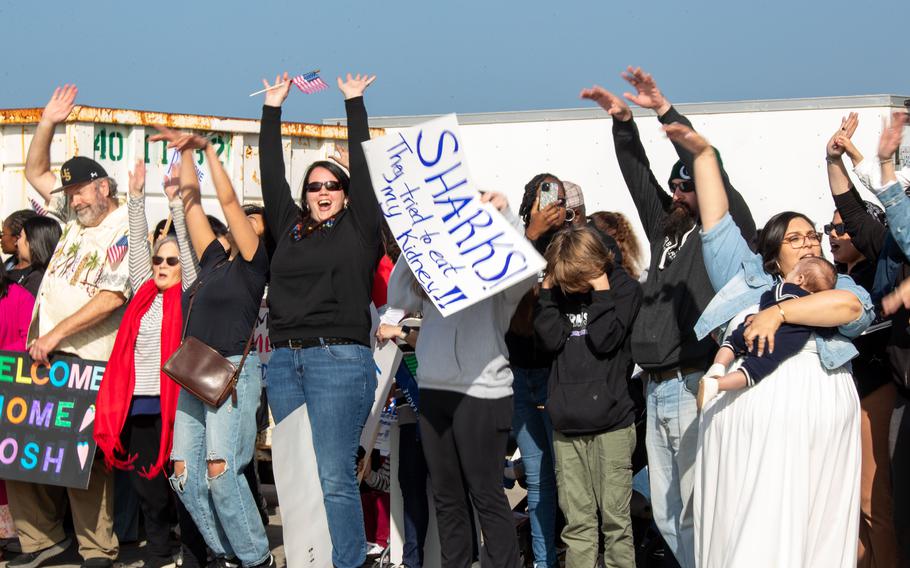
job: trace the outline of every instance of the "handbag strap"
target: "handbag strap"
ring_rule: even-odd
[[[196,282],[193,285],[190,295],[190,302],[187,309],[185,320],[181,337],[181,341],[186,338],[186,334],[191,315],[192,308],[197,294],[203,282],[203,278],[197,278]],[[228,262],[228,259],[225,259],[220,262],[212,269],[211,273],[214,273],[219,268]]]

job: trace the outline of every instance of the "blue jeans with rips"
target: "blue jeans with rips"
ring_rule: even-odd
[[[512,366],[514,411],[512,425],[520,451],[526,477],[528,508],[535,568],[554,568],[558,565],[555,544],[555,529],[557,494],[553,447],[553,428],[546,410],[538,407],[546,404],[549,368],[527,369]]]
[[[264,527],[243,471],[253,456],[256,433],[256,413],[261,393],[261,375],[254,355],[248,358],[240,374],[236,389],[237,401],[235,405],[230,398],[217,408],[208,405],[181,389],[175,421],[172,460],[184,463],[183,473],[171,475],[171,485],[190,514],[208,546],[216,557],[231,558],[236,557],[244,567],[261,563],[269,558],[270,550]],[[213,477],[208,474],[208,462],[224,461],[224,471]],[[237,365],[242,357],[235,356],[227,358]]]
[[[269,403],[275,422],[280,422],[303,404],[307,404],[320,483],[322,488],[333,552],[333,565],[338,568],[358,568],[365,562],[366,543],[362,508],[356,474],[356,458],[362,429],[371,409],[377,385],[376,369],[370,348],[359,344],[323,345],[303,349],[277,348],[269,361],[267,391]]]

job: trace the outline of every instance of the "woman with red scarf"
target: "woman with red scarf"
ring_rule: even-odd
[[[143,194],[145,169],[141,160],[130,177],[128,208],[130,225],[128,246],[129,272],[134,295],[126,310],[97,397],[94,437],[107,465],[127,471],[132,485],[139,496],[148,542],[145,566],[155,568],[174,564],[169,539],[171,512],[171,491],[166,470],[171,450],[179,386],[161,371],[161,366],[180,345],[182,332],[182,314],[181,299],[183,288],[195,280],[195,267],[185,225],[182,200],[177,197],[178,185],[164,182],[177,237],[164,237],[154,243],[151,254]]]

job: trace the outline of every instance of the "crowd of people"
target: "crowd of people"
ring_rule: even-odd
[[[300,188],[290,187],[281,140],[282,107],[292,85],[286,73],[265,84],[259,145],[263,204],[242,204],[208,139],[159,127],[157,136],[181,156],[176,175],[163,182],[171,215],[150,233],[145,208],[145,166],[138,161],[120,198],[116,181],[90,157],[73,157],[54,175],[49,152],[54,129],[72,112],[78,90],[70,84],[56,90],[41,117],[26,157],[26,178],[45,201],[45,211],[18,210],[4,219],[0,239],[7,259],[0,267],[0,350],[25,351],[39,363],[61,354],[108,362],[96,402],[95,438],[99,452],[86,490],[7,480],[0,496],[0,537],[17,537],[22,551],[7,563],[12,568],[37,568],[71,546],[64,522],[68,508],[84,566],[109,567],[118,556],[114,471],[124,476],[138,500],[147,540],[145,566],[174,566],[173,527],[192,562],[218,566],[273,566],[252,466],[258,414],[265,403],[278,424],[306,403],[335,567],[361,567],[371,541],[389,539],[372,516],[389,514],[387,505],[372,506],[362,491],[389,494],[389,464],[358,445],[378,387],[371,342],[396,341],[412,352],[395,374],[400,433],[398,478],[404,501],[404,567],[421,568],[429,521],[428,485],[438,526],[442,567],[515,567],[520,563],[515,521],[503,488],[503,460],[512,437],[521,452],[531,536],[530,566],[545,568],[575,568],[637,565],[631,514],[635,448],[645,442],[652,519],[673,563],[684,568],[744,566],[880,567],[910,565],[910,490],[901,483],[910,471],[910,259],[910,176],[894,168],[906,114],[894,113],[871,160],[852,144],[858,115],[846,116],[826,144],[826,163],[834,214],[823,230],[801,212],[781,211],[757,228],[745,197],[736,190],[717,150],[664,96],[650,74],[630,67],[622,75],[633,91],[620,97],[597,85],[580,93],[611,116],[614,154],[648,240],[640,244],[628,219],[616,211],[587,212],[581,187],[548,172],[532,176],[514,213],[504,194],[485,191],[478,198],[494,207],[547,259],[544,271],[445,318],[411,273],[382,217],[361,143],[370,138],[363,95],[375,76],[338,78],[348,118],[348,149],[332,160],[310,163]],[[231,394],[220,406],[204,402],[161,369],[189,337],[202,342],[239,369]],[[653,172],[629,103],[654,111],[679,156],[664,187]],[[250,349],[262,296],[268,300],[271,354],[265,384]],[[225,224],[204,212],[194,157],[204,152]],[[855,176],[882,204],[864,201],[851,180],[843,155],[850,158]],[[371,302],[379,309],[381,323],[372,338]],[[828,235],[833,263],[824,259],[821,239]],[[644,415],[643,441],[635,426]]]

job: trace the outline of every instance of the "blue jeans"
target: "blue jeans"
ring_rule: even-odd
[[[553,448],[553,428],[546,410],[538,407],[546,404],[549,368],[527,369],[512,366],[514,411],[512,425],[520,451],[526,478],[528,507],[535,567],[554,568],[558,566],[555,545],[555,527],[557,496]]]
[[[654,520],[668,546],[682,568],[695,568],[693,511],[694,467],[696,456],[698,432],[697,410],[695,398],[699,380],[705,372],[701,371],[656,382],[649,379],[647,383],[647,416],[646,445],[648,458],[652,507]]]
[[[329,529],[333,547],[333,565],[338,568],[358,568],[365,562],[366,543],[362,508],[356,474],[356,460],[362,428],[371,409],[377,384],[375,365],[370,349],[361,345],[324,345],[303,349],[277,348],[269,361],[267,391],[270,408],[277,424],[303,404],[307,404],[320,483],[322,488]]]
[[[398,478],[403,498],[404,538],[402,553],[402,564],[410,568],[422,568],[424,559],[424,548],[429,520],[429,501],[427,491],[427,483],[428,473],[419,435],[418,425],[415,423],[400,425]]]
[[[237,557],[244,567],[263,562],[269,558],[270,550],[264,527],[243,471],[252,458],[256,433],[255,416],[260,397],[261,377],[255,357],[248,358],[237,383],[237,401],[236,406],[230,398],[218,408],[207,405],[184,390],[180,392],[174,428],[172,459],[186,465],[181,475],[172,475],[171,484],[193,519],[208,546],[216,557]],[[225,461],[224,472],[214,477],[208,475],[207,461]],[[236,364],[240,362],[240,356],[228,358]]]

